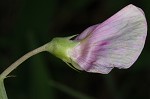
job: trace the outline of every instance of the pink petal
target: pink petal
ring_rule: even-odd
[[[93,31],[98,25],[99,24],[91,26],[85,30],[78,36],[77,36],[75,40],[82,40],[83,39],[88,35],[93,32]]]
[[[106,74],[110,72],[114,67],[121,68],[128,68],[136,61],[140,54],[144,46],[145,41],[147,33],[147,25],[146,20],[144,14],[144,12],[140,9],[131,4],[130,4],[101,24],[93,26],[84,31],[81,35],[80,35],[75,39],[79,40],[86,39],[82,41],[81,41],[80,45],[76,46],[71,52],[72,60],[76,61],[79,65],[83,69],[89,72],[93,72]]]

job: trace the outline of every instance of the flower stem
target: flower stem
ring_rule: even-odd
[[[3,79],[0,78],[0,99],[8,99],[7,96],[4,85]]]
[[[29,52],[23,56],[11,65],[4,71],[2,72],[0,76],[3,81],[4,77],[5,79],[7,75],[19,66],[19,65],[32,56],[41,52],[46,51],[45,47],[46,47],[47,44],[44,45],[34,50]]]

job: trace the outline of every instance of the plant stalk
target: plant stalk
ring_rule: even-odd
[[[0,78],[0,99],[8,99],[5,89],[3,80],[4,79]]]
[[[8,99],[5,89],[4,82],[4,80],[8,75],[10,73],[19,66],[19,65],[32,56],[44,51],[46,51],[46,46],[47,44],[44,45],[34,50],[29,52],[20,58],[15,62],[11,65],[5,70],[1,73],[0,78],[0,99]]]
[[[5,70],[0,74],[2,75],[0,75],[2,80],[7,77],[7,75],[19,66],[19,65],[32,56],[44,51],[46,51],[45,47],[46,47],[47,44],[44,45],[34,50],[29,52],[20,58],[15,62],[11,65]]]

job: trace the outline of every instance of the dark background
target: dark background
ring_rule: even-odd
[[[92,25],[102,22],[121,9],[127,5],[131,3],[143,9],[148,21],[150,20],[150,0],[0,0],[0,70],[1,72],[7,68],[10,64],[29,51],[34,49],[50,41],[54,37],[69,36],[75,34],[80,34],[83,30]],[[136,62],[132,67],[126,70],[113,69],[109,74],[105,75],[99,74],[95,74],[83,72],[77,72],[70,68],[63,62],[59,59],[45,52],[37,55],[31,58],[25,62],[14,71],[10,74],[17,77],[10,77],[5,80],[5,84],[9,99],[150,99],[150,59],[149,61],[150,55],[149,36],[147,36],[146,44],[144,49],[138,60]]]

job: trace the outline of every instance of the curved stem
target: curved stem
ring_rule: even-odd
[[[2,72],[0,76],[1,76],[2,79],[6,78],[7,75],[19,66],[19,65],[32,56],[41,52],[46,51],[45,46],[46,48],[46,44],[34,50],[29,52],[23,56],[11,65],[4,71]]]

